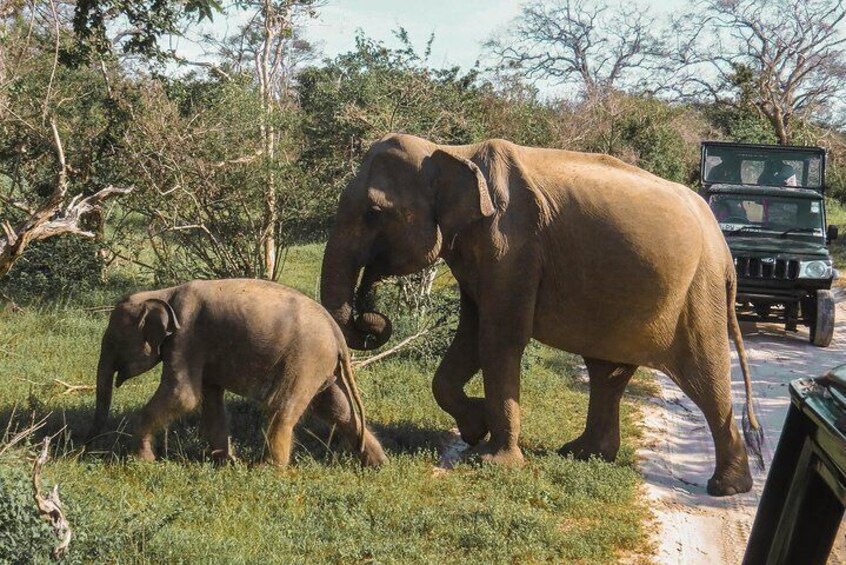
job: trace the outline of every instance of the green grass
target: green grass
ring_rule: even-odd
[[[317,243],[290,247],[283,253],[281,275],[278,281],[294,288],[313,298],[317,298],[318,294],[320,272],[325,244]]]
[[[846,208],[834,199],[827,199],[826,204],[826,212],[828,224],[838,225],[839,237],[831,244],[830,248],[835,267],[842,273],[841,277],[846,277]],[[839,285],[843,285],[846,279],[842,278],[835,282]]]
[[[100,338],[107,315],[66,306],[0,313],[0,425],[22,428],[34,419],[51,414],[44,432],[56,433],[56,456],[45,468],[45,482],[58,483],[75,535],[69,562],[100,562],[447,563],[616,562],[620,556],[644,555],[649,550],[644,522],[648,512],[637,491],[642,480],[633,463],[638,436],[638,398],[652,391],[647,377],[637,377],[623,409],[623,448],[618,463],[578,462],[556,455],[556,448],[582,431],[586,410],[586,384],[578,375],[577,358],[534,344],[528,349],[523,380],[523,446],[528,464],[519,471],[467,464],[435,477],[432,468],[453,421],[436,406],[429,387],[435,364],[397,357],[369,366],[357,375],[370,422],[392,461],[378,471],[364,470],[334,442],[326,446],[327,430],[307,419],[299,431],[294,464],[284,472],[258,463],[263,455],[263,418],[249,403],[233,397],[228,400],[238,464],[220,469],[208,462],[205,444],[198,439],[196,414],[170,427],[166,448],[159,442],[160,461],[148,465],[126,457],[128,441],[118,433],[111,434],[101,453],[80,455],[76,447],[88,428],[95,400],[92,392],[67,394],[53,379],[79,384],[93,384]],[[115,390],[111,428],[120,430],[151,395],[157,384],[158,369]],[[0,498],[30,505],[25,457],[32,446],[0,454]],[[323,248],[309,245],[289,251],[282,280],[313,296]],[[32,527],[18,527],[18,538],[0,535],[0,564],[27,554],[44,535]],[[478,394],[482,388],[478,376],[470,386]],[[5,515],[3,505],[0,501],[0,532]],[[47,561],[43,548],[36,560]]]

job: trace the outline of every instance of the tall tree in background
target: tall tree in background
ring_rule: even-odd
[[[103,118],[103,107],[97,103],[98,89],[85,81],[86,71],[70,71],[59,62],[63,47],[70,37],[71,5],[50,0],[34,2],[4,2],[0,7],[0,210],[3,214],[0,218],[0,278],[8,273],[32,242],[68,234],[93,238],[95,234],[88,221],[99,216],[104,202],[114,196],[127,193],[132,189],[113,186],[99,168],[108,159],[109,147],[108,134],[97,121]]]
[[[277,166],[279,143],[275,117],[276,113],[292,108],[295,104],[292,88],[296,66],[309,50],[308,44],[297,36],[304,20],[316,17],[318,7],[323,4],[317,0],[248,0],[239,2],[240,9],[251,10],[255,13],[243,30],[241,44],[252,53],[261,102],[262,113],[260,122],[265,180],[264,195],[265,213],[260,242],[264,255],[264,277],[273,280],[278,275],[280,223]],[[283,155],[284,160],[290,161],[290,156]]]
[[[657,39],[652,31],[654,20],[643,6],[633,3],[610,5],[599,0],[535,0],[524,5],[519,16],[507,26],[505,33],[486,42],[486,50],[493,56],[496,66],[505,72],[518,73],[527,79],[540,79],[555,83],[574,87],[587,98],[603,97],[609,90],[631,87],[646,80],[645,69],[658,51]]]
[[[846,3],[841,0],[705,0],[675,22],[673,33],[675,43],[669,55],[671,73],[665,82],[684,99],[714,102],[740,108],[753,108],[770,123],[779,144],[790,144],[793,120],[822,116],[842,94],[846,85]]]

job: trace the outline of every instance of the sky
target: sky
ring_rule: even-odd
[[[356,33],[359,29],[368,37],[392,47],[400,45],[392,33],[401,26],[406,29],[413,46],[421,55],[431,34],[436,34],[428,64],[435,68],[458,66],[465,70],[472,68],[482,55],[484,42],[499,32],[504,32],[511,21],[519,15],[523,1],[500,0],[325,0],[325,5],[318,10],[318,17],[305,22],[304,36],[317,47],[322,57],[331,57],[354,50]],[[169,46],[187,59],[198,61],[214,58],[211,53],[204,53],[202,34],[208,33],[219,38],[235,33],[248,17],[246,12],[230,12],[225,16],[217,14],[212,23],[199,26],[196,38],[171,37]],[[640,4],[648,7],[650,14],[660,21],[672,11],[679,11],[694,0],[640,0]],[[554,97],[567,94],[567,88],[540,79],[534,83],[542,95]],[[483,69],[493,61],[481,60]],[[606,0],[613,6],[616,0]]]
[[[320,42],[326,55],[331,56],[353,49],[356,31],[361,28],[366,35],[390,45],[395,43],[392,32],[401,26],[408,31],[413,44],[421,52],[431,33],[436,33],[430,63],[435,67],[457,65],[463,68],[472,67],[479,56],[482,43],[496,30],[504,26],[519,13],[520,3],[508,0],[430,0],[401,2],[394,0],[334,0],[321,9],[318,19],[307,26],[306,37]]]
[[[430,64],[436,67],[458,65],[464,68],[472,67],[482,51],[482,43],[493,34],[506,28],[509,21],[519,14],[521,2],[506,0],[425,0],[419,1],[377,0],[330,0],[320,11],[319,18],[307,25],[306,38],[320,42],[326,55],[331,56],[352,50],[356,29],[362,29],[366,35],[390,45],[395,43],[391,32],[401,26],[407,30],[414,45],[421,52],[431,32],[436,33]],[[650,0],[645,3],[654,15],[660,16],[686,5],[688,0]]]

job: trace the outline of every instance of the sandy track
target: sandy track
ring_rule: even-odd
[[[646,447],[638,451],[646,481],[646,497],[652,501],[656,520],[654,535],[658,562],[669,564],[736,564],[741,562],[767,472],[753,468],[755,485],[751,493],[727,498],[712,498],[705,493],[705,485],[713,470],[714,455],[711,437],[702,413],[665,375],[658,373],[658,379],[662,387],[662,395],[649,404],[645,414]],[[756,410],[765,430],[764,454],[768,471],[789,404],[788,382],[796,378],[822,375],[835,366],[846,362],[846,303],[841,299],[837,306],[837,322],[834,341],[829,348],[822,349],[809,345],[807,331],[787,335],[775,324],[745,327],[744,339],[751,367]],[[742,377],[737,361],[737,354],[732,352],[733,395],[736,418],[739,426],[744,398]],[[830,563],[846,563],[846,530],[842,526]]]

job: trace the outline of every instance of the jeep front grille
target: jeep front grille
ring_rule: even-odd
[[[735,257],[734,260],[735,267],[738,278],[753,279],[793,280],[798,277],[799,269],[799,261],[795,260],[760,258],[744,257]]]

